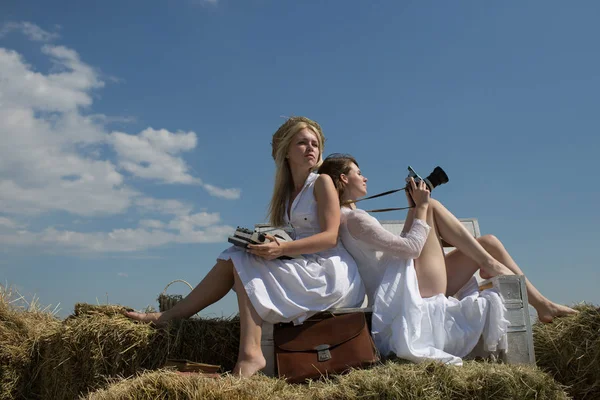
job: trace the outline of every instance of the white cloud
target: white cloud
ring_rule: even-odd
[[[33,232],[25,230],[21,230],[11,234],[0,234],[0,242],[6,245],[34,247],[42,249],[50,249],[55,250],[59,248],[74,252],[96,253],[141,251],[171,243],[218,243],[225,242],[227,238],[235,229],[231,226],[221,225],[214,225],[199,229],[192,229],[173,232],[155,229],[149,230],[141,228],[131,229],[116,229],[109,232],[81,232],[66,230],[58,230],[51,227],[39,232]]]
[[[26,227],[26,225],[18,223],[12,219],[6,217],[0,216],[0,228],[15,229],[21,229]]]
[[[53,65],[49,73],[37,71],[16,51],[0,47],[0,209],[6,216],[0,217],[0,245],[37,246],[81,252],[115,252],[136,251],[171,243],[199,243],[224,241],[233,228],[221,224],[219,213],[193,213],[194,206],[175,199],[158,199],[148,196],[132,187],[136,181],[130,178],[149,179],[159,183],[195,184],[204,187],[210,195],[228,199],[239,198],[239,189],[225,189],[202,183],[201,179],[193,175],[181,155],[196,148],[198,140],[196,133],[147,128],[136,134],[109,131],[106,124],[134,122],[133,117],[113,117],[92,112],[93,93],[106,85],[97,70],[84,62],[76,51],[63,46],[43,44],[41,50]],[[81,232],[51,227],[35,232],[9,216],[16,215],[21,220],[35,221],[37,215],[57,211],[88,217],[124,215],[123,220],[138,225],[134,228],[117,229],[107,232]],[[34,41],[47,42],[59,37],[30,23],[6,23],[0,30],[0,37],[14,31],[20,31]],[[106,158],[114,150],[116,161]],[[162,222],[163,216],[171,216],[172,221]]]
[[[144,228],[156,229],[160,229],[164,227],[164,223],[162,221],[150,219],[144,219],[139,221],[139,226],[143,227]]]
[[[192,132],[184,132],[172,133],[164,129],[159,130],[155,130],[151,128],[148,128],[140,133],[139,137],[150,143],[155,148],[171,154],[175,154],[182,151],[186,151],[194,149],[196,147],[197,141],[196,134]]]
[[[174,219],[169,223],[168,227],[171,229],[176,229],[182,232],[189,232],[193,231],[196,227],[208,227],[217,223],[220,219],[220,215],[217,213],[210,213],[202,212],[196,214],[179,216]]]
[[[172,199],[158,199],[146,197],[135,198],[134,202],[135,206],[139,207],[142,212],[158,213],[168,215],[175,215],[182,216],[190,214],[193,209],[193,207],[178,200]]]
[[[47,32],[36,25],[29,22],[15,22],[11,21],[4,24],[0,30],[0,38],[4,37],[9,33],[13,31],[19,31],[28,37],[31,41],[46,42],[51,41],[56,39],[60,36],[56,33]]]
[[[239,199],[241,195],[241,190],[236,188],[224,189],[208,184],[204,184],[203,187],[213,196],[232,200]]]
[[[197,140],[195,132],[185,132],[172,133],[164,129],[158,130],[147,128],[138,135],[131,135],[119,132],[115,132],[110,135],[110,141],[118,155],[120,167],[139,178],[154,179],[167,183],[201,184],[200,179],[194,177],[189,174],[187,165],[182,159],[176,156],[179,152],[192,150],[196,145]]]
[[[76,149],[101,144],[106,137],[103,127],[81,113],[80,108],[92,104],[90,91],[103,85],[94,70],[80,61],[76,52],[61,46],[44,46],[43,50],[62,71],[46,75],[33,71],[16,52],[0,48],[0,144],[0,208],[7,213],[28,214],[59,210],[81,215],[112,214],[122,212],[128,208],[136,191],[125,186],[121,175],[110,161],[92,159],[82,154]]]
[[[128,274],[124,272],[120,272],[116,274],[118,275],[116,276],[127,278],[128,276]]]
[[[41,51],[50,58],[57,71],[46,75],[33,70],[31,66],[25,63],[21,55],[12,50],[0,48],[0,104],[4,107],[33,109],[37,111],[56,112],[73,112],[80,108],[92,105],[90,90],[104,86],[97,72],[92,68],[80,61],[78,54],[74,51],[61,46],[44,45]]]

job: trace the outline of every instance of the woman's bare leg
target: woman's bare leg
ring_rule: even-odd
[[[494,236],[488,235],[475,239],[464,227],[461,222],[438,201],[431,199],[429,207],[433,209],[435,221],[440,234],[446,241],[453,244],[457,249],[446,255],[447,277],[447,295],[454,295],[471,277],[479,269],[481,278],[487,279],[500,274],[504,275],[513,273],[519,275],[524,275],[522,271],[499,240]],[[541,294],[526,277],[526,284],[529,302],[538,312],[538,318],[543,322],[550,322],[555,317],[563,316],[576,313],[576,311],[568,307],[554,303]],[[511,272],[506,272],[506,268]]]
[[[457,290],[464,285],[478,268],[480,271],[480,275],[485,279],[498,275],[513,275],[512,271],[495,258],[488,252],[481,245],[452,213],[445,208],[438,200],[430,199],[430,206],[433,210],[435,219],[440,236],[447,242],[451,244],[472,261],[465,264],[466,259],[461,256],[453,256],[459,258],[455,263],[451,253],[446,256],[446,262],[448,269],[448,291],[452,293],[456,292],[451,288],[458,286]],[[461,264],[467,267],[461,269]],[[450,282],[455,279],[458,282]]]
[[[253,306],[237,273],[234,270],[234,286],[238,299],[240,318],[240,343],[237,362],[232,372],[233,375],[244,377],[249,377],[266,366],[266,361],[262,352],[261,346],[262,320]]]
[[[443,250],[438,235],[431,205],[429,205],[427,212],[426,222],[431,228],[423,248],[419,257],[414,260],[416,273],[419,286],[420,295],[424,298],[431,297],[441,293],[445,295],[447,286],[446,265]]]
[[[526,285],[529,302],[537,311],[540,322],[551,322],[554,317],[559,317],[577,313],[577,311],[563,305],[557,304],[551,301],[540,293],[536,287],[526,278]],[[505,248],[499,239],[492,235],[485,235],[477,240],[485,249],[488,252],[517,275],[524,275],[522,271]]]
[[[453,296],[472,278],[476,271],[480,270],[479,264],[460,250],[456,249],[446,255],[446,259],[447,271],[446,269],[448,284],[446,294],[448,296]]]
[[[136,320],[158,324],[163,324],[173,319],[188,318],[224,297],[234,285],[234,268],[233,263],[229,260],[218,260],[215,265],[198,285],[184,299],[179,302],[172,308],[164,312],[152,313],[147,313],[127,312],[126,316]]]

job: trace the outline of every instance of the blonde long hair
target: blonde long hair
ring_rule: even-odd
[[[305,117],[291,117],[283,124],[279,128],[272,137],[272,156],[275,161],[276,167],[276,173],[273,193],[268,212],[270,224],[274,226],[283,226],[285,223],[286,203],[290,195],[294,189],[294,185],[292,176],[288,161],[286,158],[288,150],[294,135],[303,129],[307,128],[314,132],[319,142],[319,153],[317,162],[314,168],[315,171],[322,163],[322,157],[325,139],[320,126],[316,122]]]

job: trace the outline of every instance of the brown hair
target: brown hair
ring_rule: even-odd
[[[297,116],[299,117],[290,117],[286,122],[281,125],[272,137],[272,156],[275,161],[276,167],[276,173],[273,193],[269,208],[269,219],[272,226],[283,226],[285,223],[286,202],[293,190],[294,186],[291,171],[286,156],[291,142],[295,134],[306,128],[314,132],[319,143],[319,153],[317,162],[314,168],[318,168],[323,161],[322,155],[325,139],[320,126],[317,122],[305,117]]]
[[[341,205],[341,198],[346,186],[340,177],[342,173],[346,175],[350,172],[352,163],[358,167],[358,164],[355,158],[349,154],[333,153],[326,157],[318,171],[319,174],[328,174],[332,179],[338,194]]]

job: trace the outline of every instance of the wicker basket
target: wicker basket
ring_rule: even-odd
[[[167,295],[166,292],[169,286],[176,282],[180,282],[184,283],[192,290],[193,290],[192,286],[186,281],[181,279],[176,279],[167,284],[162,293],[157,298],[159,305],[159,311],[162,312],[166,311],[172,308],[176,304],[183,299],[183,295]]]

